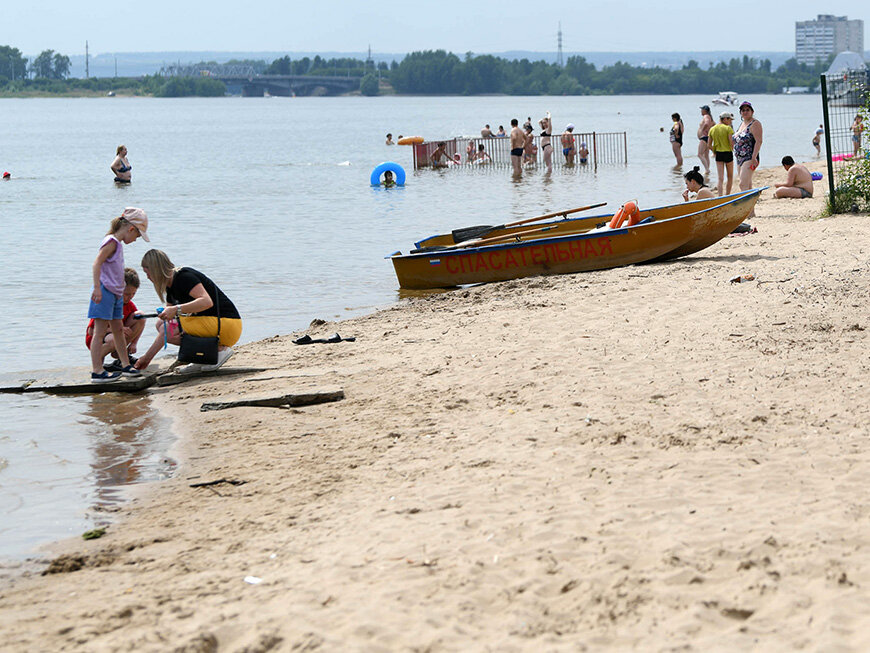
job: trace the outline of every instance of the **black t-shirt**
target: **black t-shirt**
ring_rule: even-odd
[[[167,302],[171,304],[183,304],[195,300],[189,293],[197,284],[202,284],[212,301],[213,306],[196,314],[203,316],[217,316],[219,309],[221,318],[235,318],[240,319],[240,315],[234,305],[224,293],[217,287],[215,283],[202,273],[192,268],[184,267],[176,271],[171,285],[166,288]]]

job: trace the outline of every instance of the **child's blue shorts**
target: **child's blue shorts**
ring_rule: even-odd
[[[105,320],[122,319],[123,315],[123,297],[120,297],[107,290],[103,284],[100,284],[102,295],[101,303],[97,304],[92,300],[89,302],[88,318],[102,319]]]

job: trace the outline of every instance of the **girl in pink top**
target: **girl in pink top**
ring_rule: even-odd
[[[91,345],[92,383],[103,383],[117,380],[121,375],[134,376],[142,375],[129,362],[122,321],[123,314],[124,270],[123,244],[131,244],[141,236],[148,242],[147,230],[148,222],[145,210],[130,207],[125,209],[122,215],[113,219],[108,233],[101,243],[99,252],[93,265],[93,290],[87,317],[94,319],[94,332]],[[102,368],[102,343],[107,329],[111,329],[123,368],[121,372],[109,373]]]

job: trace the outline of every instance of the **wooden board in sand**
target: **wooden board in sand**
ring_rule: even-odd
[[[49,394],[98,394],[108,392],[140,392],[151,386],[156,382],[157,372],[144,373],[141,377],[125,377],[117,381],[109,383],[93,383],[88,379],[89,371],[75,370],[70,370],[65,372],[45,373],[22,373],[20,378],[0,386],[0,393],[28,393],[41,392]]]
[[[256,374],[266,370],[262,368],[237,367],[223,367],[212,371],[187,374],[167,373],[161,369],[147,371],[140,377],[125,377],[110,383],[91,383],[89,379],[89,369],[79,368],[7,374],[0,377],[0,393],[29,393],[40,392],[57,395],[96,394],[111,392],[123,392],[128,393],[141,392],[154,385],[164,386],[177,384],[199,378],[219,377],[244,374]]]

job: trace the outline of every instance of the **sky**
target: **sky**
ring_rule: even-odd
[[[404,3],[355,0],[316,0],[312,2],[291,2],[287,0],[252,0],[246,3],[235,0],[151,0],[114,3],[67,0],[27,1],[1,0],[0,5],[0,45],[10,45],[31,56],[48,49],[68,55],[83,54],[86,39],[91,53],[186,51],[287,52],[362,52],[370,45],[373,52],[399,53],[440,48],[455,52],[555,51],[560,20],[564,52],[713,51],[794,51],[794,21],[814,19],[820,12],[870,22],[870,2],[853,0],[827,2],[799,0],[784,2],[737,0],[721,5],[711,2],[658,4],[643,0],[616,2],[581,3],[576,0],[551,0],[542,4],[512,0],[413,0]]]

